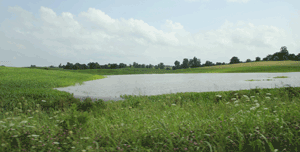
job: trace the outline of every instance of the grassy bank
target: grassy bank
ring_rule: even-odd
[[[57,68],[51,68],[47,70],[42,68],[22,68],[0,67],[0,125],[0,151],[109,151],[235,151],[299,151],[300,140],[299,129],[300,117],[299,113],[300,105],[300,87],[294,87],[267,89],[256,89],[235,91],[167,94],[154,96],[122,96],[126,99],[121,102],[105,101],[100,100],[93,102],[87,99],[83,102],[73,98],[71,94],[52,89],[52,88],[65,87],[86,81],[105,78],[103,75],[171,73],[206,73],[287,72],[300,72],[300,61],[262,61],[255,62],[188,69],[169,70],[141,69],[130,68],[109,70],[105,69],[79,70],[65,70]],[[285,77],[276,77],[280,79]]]

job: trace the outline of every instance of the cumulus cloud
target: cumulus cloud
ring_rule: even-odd
[[[11,37],[18,37],[23,40],[12,40],[0,33],[1,39],[8,39],[3,47],[7,50],[19,47],[14,51],[29,57],[37,57],[41,60],[60,62],[66,62],[66,58],[79,63],[98,62],[102,64],[113,63],[118,63],[132,64],[133,61],[142,64],[157,64],[163,61],[165,65],[174,65],[175,60],[182,62],[183,58],[192,58],[195,56],[201,59],[201,63],[205,63],[206,60],[218,62],[225,61],[228,63],[230,58],[234,55],[238,56],[243,61],[250,57],[253,61],[257,54],[261,54],[260,51],[268,49],[272,53],[280,49],[281,45],[292,44],[297,45],[299,41],[288,38],[292,35],[284,30],[277,27],[264,25],[255,25],[241,21],[236,23],[232,23],[226,20],[218,29],[193,34],[185,30],[184,26],[177,22],[167,19],[162,27],[163,30],[159,30],[141,20],[131,18],[127,20],[122,18],[120,19],[114,19],[100,10],[93,8],[89,8],[86,12],[82,12],[77,16],[84,22],[79,22],[74,15],[68,12],[64,12],[58,16],[52,9],[45,7],[40,8],[40,18],[36,18],[29,12],[19,7],[9,7],[9,12],[14,13],[18,18],[14,21],[7,20],[2,23],[1,30]],[[246,54],[241,52],[246,50]]]

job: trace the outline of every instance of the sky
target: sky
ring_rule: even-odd
[[[56,67],[60,64],[65,65],[69,62],[74,63],[87,64],[91,62],[97,62],[101,65],[112,63],[123,63],[128,65],[133,63],[158,65],[160,63],[173,66],[176,59],[182,64],[184,58],[192,59],[195,55],[203,65],[206,61],[228,63],[234,55],[244,62],[248,59],[255,60],[256,56],[262,59],[268,55],[280,51],[281,46],[286,46],[288,51],[297,55],[300,51],[300,0],[294,0],[162,0],[108,0],[104,1],[92,0],[86,0],[82,1],[76,0],[0,0],[0,64],[9,67],[27,67],[34,65],[41,67],[48,67],[52,65]]]

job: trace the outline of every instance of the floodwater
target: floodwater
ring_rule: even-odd
[[[98,99],[102,99],[105,101],[112,100],[116,101],[125,100],[119,97],[124,94],[129,95],[158,95],[185,92],[204,92],[225,91],[248,90],[256,88],[254,87],[263,88],[272,88],[287,87],[288,84],[292,87],[300,87],[300,72],[289,72],[287,73],[210,73],[166,74],[145,74],[123,75],[108,75],[107,78],[89,81],[84,82],[81,86],[77,83],[76,85],[62,88],[52,88],[58,90],[73,93],[75,98],[83,99],[89,96],[94,101]],[[272,78],[278,76],[286,76],[289,78]],[[244,81],[249,79],[260,80],[262,81]],[[266,81],[266,79],[270,79],[273,81]]]

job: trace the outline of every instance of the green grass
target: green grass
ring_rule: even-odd
[[[124,95],[125,100],[117,102],[100,100],[93,102],[89,99],[81,102],[68,93],[59,91],[51,88],[65,87],[86,81],[105,78],[103,75],[108,75],[158,73],[212,73],[281,72],[300,72],[300,63],[295,61],[267,62],[263,61],[250,64],[246,63],[189,69],[172,70],[138,69],[131,68],[110,70],[97,69],[87,70],[64,70],[57,68],[47,70],[42,68],[22,68],[0,67],[0,127],[0,151],[77,151],[204,151],[277,151],[299,151],[300,138],[299,134],[300,112],[300,87],[294,87],[267,89],[255,89],[234,91],[206,92],[193,92],[167,94],[152,96],[138,96]]]

